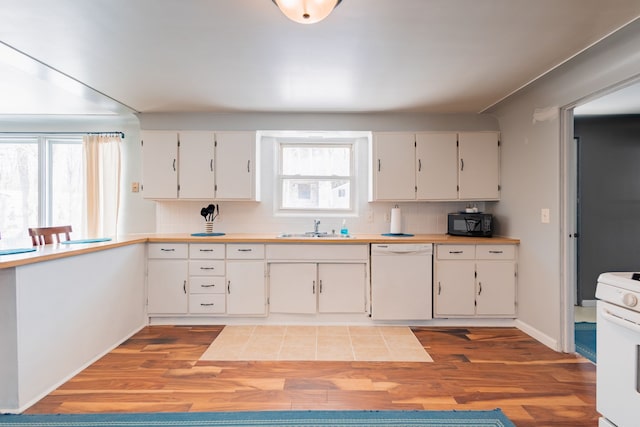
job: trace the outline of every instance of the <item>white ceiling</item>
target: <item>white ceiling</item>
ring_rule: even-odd
[[[0,37],[0,114],[112,114],[132,112],[384,112],[475,113],[483,110],[640,16],[640,0],[344,0],[324,22],[305,26],[287,20],[269,0],[0,0],[1,22]]]

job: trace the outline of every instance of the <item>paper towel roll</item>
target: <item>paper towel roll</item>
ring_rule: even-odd
[[[393,234],[402,234],[401,212],[400,208],[395,207],[397,208],[392,208],[391,212],[390,225],[390,233]]]

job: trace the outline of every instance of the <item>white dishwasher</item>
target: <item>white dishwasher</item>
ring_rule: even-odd
[[[407,244],[395,243],[393,244],[371,244],[371,285],[372,289],[371,310],[372,319],[385,320],[420,320],[432,318],[432,282],[433,244]]]

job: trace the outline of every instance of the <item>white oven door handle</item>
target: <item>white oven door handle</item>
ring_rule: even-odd
[[[601,311],[603,318],[615,324],[630,330],[640,333],[640,325],[637,324],[624,319],[614,314],[607,310],[604,307]]]

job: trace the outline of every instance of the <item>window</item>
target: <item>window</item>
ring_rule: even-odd
[[[354,140],[325,142],[321,140],[311,141],[289,141],[280,139],[278,142],[279,166],[277,195],[279,210],[283,212],[343,213],[353,212],[354,206]]]
[[[84,198],[83,183],[83,150],[81,137],[26,136],[14,137],[0,136],[0,231],[3,239],[18,239],[25,238],[29,227],[71,224],[74,231],[80,232],[83,226],[82,222]]]

